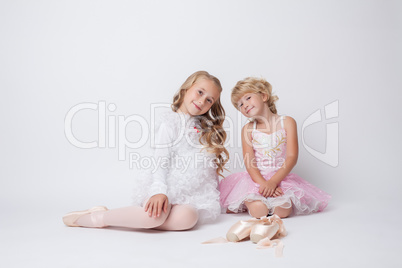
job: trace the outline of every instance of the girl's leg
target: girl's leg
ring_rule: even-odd
[[[95,212],[81,216],[76,222],[79,226],[86,227],[101,227],[112,226],[116,227],[139,228],[153,228],[157,227],[161,225],[165,222],[168,217],[171,207],[169,204],[167,213],[162,212],[160,216],[156,218],[150,217],[147,212],[145,212],[143,207],[133,206],[115,209],[104,211]]]
[[[286,218],[291,215],[292,211],[292,207],[288,208],[276,207],[274,209],[274,214],[275,214],[281,218]]]
[[[246,201],[245,204],[247,208],[249,213],[252,217],[259,218],[266,216],[267,216],[269,211],[267,207],[263,202],[259,201],[250,201],[252,202]]]
[[[189,205],[172,205],[172,207],[169,215],[165,222],[161,225],[155,228],[159,230],[170,230],[174,231],[187,230],[193,228],[196,224],[198,220],[198,214],[197,210],[193,207]]]

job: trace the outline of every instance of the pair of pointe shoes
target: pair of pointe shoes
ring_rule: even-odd
[[[268,217],[263,217],[260,219],[256,219],[256,218],[245,221],[239,221],[229,229],[226,236],[228,241],[232,242],[236,242],[240,241],[249,237],[252,242],[257,243],[261,240],[265,238],[269,239],[282,237],[286,235],[286,231],[284,227],[281,219],[276,215]]]
[[[81,217],[88,214],[91,214],[91,219],[92,223],[91,226],[85,226],[88,227],[95,227],[100,228],[105,226],[103,222],[103,213],[101,212],[104,212],[108,210],[106,207],[102,206],[98,206],[87,210],[81,211],[77,211],[68,213],[64,216],[63,217],[63,221],[65,225],[72,227],[80,227],[80,225],[76,224],[76,221]]]

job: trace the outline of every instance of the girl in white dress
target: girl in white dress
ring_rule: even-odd
[[[136,179],[134,206],[108,210],[106,207],[101,206],[82,211],[68,213],[62,219],[67,226],[78,227],[104,227],[111,226],[133,228],[153,228],[161,230],[185,230],[190,229],[198,222],[212,221],[217,218],[220,213],[218,182],[218,176],[222,173],[224,165],[228,160],[228,152],[223,146],[226,139],[226,134],[222,127],[224,120],[225,113],[220,101],[220,96],[222,89],[220,82],[217,78],[204,71],[200,71],[189,76],[174,97],[171,111],[162,115],[156,128],[155,137],[155,149],[154,153],[155,163],[160,163],[155,173],[149,170]]]

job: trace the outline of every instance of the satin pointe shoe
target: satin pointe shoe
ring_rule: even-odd
[[[279,228],[279,227],[278,223],[274,222],[270,223],[271,222],[264,222],[264,223],[253,226],[253,227],[250,234],[250,240],[254,243],[258,243],[261,239],[269,237],[267,238],[271,239],[278,232]]]
[[[233,225],[229,230],[226,235],[227,240],[231,242],[237,242],[246,238],[249,237],[251,231],[254,225],[255,225],[261,221],[258,219],[249,219],[251,220],[244,221],[240,221]]]
[[[82,211],[77,211],[68,213],[64,216],[63,217],[63,221],[65,225],[72,227],[81,227],[75,223],[80,217],[89,214],[93,214],[92,217],[93,226],[91,227],[104,227],[103,221],[102,218],[104,217],[96,217],[100,215],[101,214],[95,212],[107,211],[108,210],[106,207],[102,206],[97,206],[90,209]]]
[[[274,237],[280,238],[286,235],[286,231],[283,225],[283,223],[281,219],[276,215],[272,215],[274,216],[266,217],[261,219],[261,223],[254,225],[251,231],[250,235],[250,239],[253,243],[257,243],[261,240],[267,238],[270,240]]]

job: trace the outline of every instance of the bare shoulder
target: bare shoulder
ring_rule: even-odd
[[[249,122],[245,124],[242,129],[243,132],[251,130],[253,127],[253,122]]]
[[[248,137],[250,140],[252,130],[253,128],[253,122],[249,122],[243,126],[242,131],[244,137]]]
[[[285,116],[284,121],[284,128],[287,129],[292,129],[297,128],[297,124],[294,118],[290,116]]]

